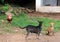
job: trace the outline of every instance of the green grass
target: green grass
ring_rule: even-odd
[[[32,21],[34,20],[30,19],[24,12],[19,15],[21,16],[14,16],[14,18],[12,22],[13,25],[17,26],[24,27],[28,25],[36,25],[34,26],[38,25],[38,22],[36,21]]]
[[[43,21],[43,29],[41,30],[46,30],[48,26],[49,27],[50,26],[50,22],[54,22],[54,25],[55,31],[60,31],[60,21],[59,20],[49,19],[47,18],[49,17],[43,18],[35,17],[31,19],[33,19]]]
[[[54,22],[54,25],[55,31],[59,31],[60,29],[60,21],[59,20],[49,19],[47,18],[49,17],[44,18],[36,17],[28,17],[27,14],[23,13],[18,17],[15,16],[13,21],[12,24],[14,24],[16,26],[20,27],[24,27],[28,25],[32,25],[36,26],[40,23],[36,22],[39,20],[39,21],[43,21],[43,29],[41,30],[46,30],[47,27],[50,26],[50,22]]]
[[[54,22],[55,24],[54,25],[55,31],[59,31],[60,29],[60,21],[59,20],[49,19],[47,18],[49,17],[44,18],[36,17],[29,17],[24,13],[23,13],[18,17],[15,16],[13,22],[12,23],[16,26],[20,27],[24,27],[28,25],[32,25],[36,26],[40,23],[36,22],[39,20],[39,21],[43,21],[43,29],[41,30],[46,30],[47,27],[50,26],[50,22]]]
[[[39,20],[39,21],[43,21],[43,23],[42,30],[45,31],[46,30],[49,25],[50,27],[50,22],[54,22],[55,24],[54,25],[55,31],[60,31],[60,21],[59,20],[49,19],[47,18],[49,17],[44,18],[36,17],[28,17],[26,13],[22,12],[19,16],[14,15],[13,18],[13,20],[11,24],[8,24],[6,19],[6,15],[2,15],[0,16],[0,29],[2,29],[2,31],[0,31],[0,34],[5,32],[6,34],[6,32],[10,33],[14,32],[12,33],[16,32],[14,31],[14,27],[18,27],[16,28],[22,27],[22,28],[28,25],[32,25],[36,26],[40,23],[36,22]],[[2,20],[4,20],[4,22],[1,21]]]

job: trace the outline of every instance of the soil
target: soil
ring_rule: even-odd
[[[60,20],[60,13],[44,13],[38,12],[34,12],[32,13],[27,13],[28,16],[33,17],[42,17],[43,18],[48,17],[49,19],[53,19]]]
[[[15,34],[6,34],[0,35],[0,42],[60,42],[60,33],[56,33],[54,34],[56,35],[52,36],[40,35],[38,40],[37,38],[36,40],[36,35],[34,34],[30,34],[27,40],[25,37],[27,35],[22,34],[18,33],[20,34],[17,33]]]

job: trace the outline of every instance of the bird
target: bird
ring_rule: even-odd
[[[7,19],[8,23],[11,23],[12,19],[12,15],[11,14],[7,14]]]

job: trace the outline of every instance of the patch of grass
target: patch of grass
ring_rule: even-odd
[[[38,22],[36,21],[31,20],[26,14],[26,13],[23,12],[19,15],[21,16],[14,16],[14,18],[12,22],[13,25],[21,27],[24,27],[28,25],[38,25]]]
[[[43,29],[41,30],[46,30],[48,26],[49,27],[50,26],[50,22],[54,22],[54,25],[55,31],[60,31],[60,27],[59,24],[60,26],[60,21],[59,20],[49,19],[48,18],[48,17],[45,18],[35,17],[31,19],[43,21]]]
[[[14,31],[14,27],[18,27],[16,28],[21,27],[22,27],[22,28],[28,25],[32,25],[36,26],[40,23],[36,22],[39,20],[39,21],[43,21],[43,23],[42,30],[45,31],[46,30],[49,25],[50,27],[50,22],[54,22],[55,24],[54,25],[55,31],[60,31],[60,21],[59,20],[49,19],[47,18],[49,17],[44,18],[36,17],[28,17],[26,13],[22,12],[19,16],[15,16],[15,14],[13,17],[12,24],[8,24],[6,19],[6,15],[1,15],[0,17],[0,29],[2,29],[3,32],[1,33],[5,32],[12,33],[16,32]],[[2,20],[4,20],[4,22],[1,21]],[[0,31],[0,32],[1,32],[2,31]]]
[[[60,21],[59,20],[49,19],[47,18],[49,17],[44,18],[36,17],[28,17],[27,14],[23,13],[20,13],[22,14],[18,17],[15,16],[13,22],[12,23],[16,26],[20,27],[24,27],[28,25],[32,25],[36,26],[40,23],[36,22],[39,20],[39,21],[43,21],[43,29],[41,30],[46,30],[49,25],[50,27],[50,22],[54,22],[54,25],[55,31],[59,31],[60,30],[60,26],[58,25],[60,25]]]
[[[4,14],[0,16],[0,19],[4,19],[5,20],[6,19],[6,15]]]

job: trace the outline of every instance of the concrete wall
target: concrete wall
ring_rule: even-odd
[[[36,3],[35,7],[36,5],[36,11],[40,11],[39,10],[42,5],[42,0],[37,0],[35,1]]]
[[[38,11],[40,12],[44,12],[51,13],[49,12],[56,13],[54,12],[59,13],[60,13],[60,6],[41,6]]]

